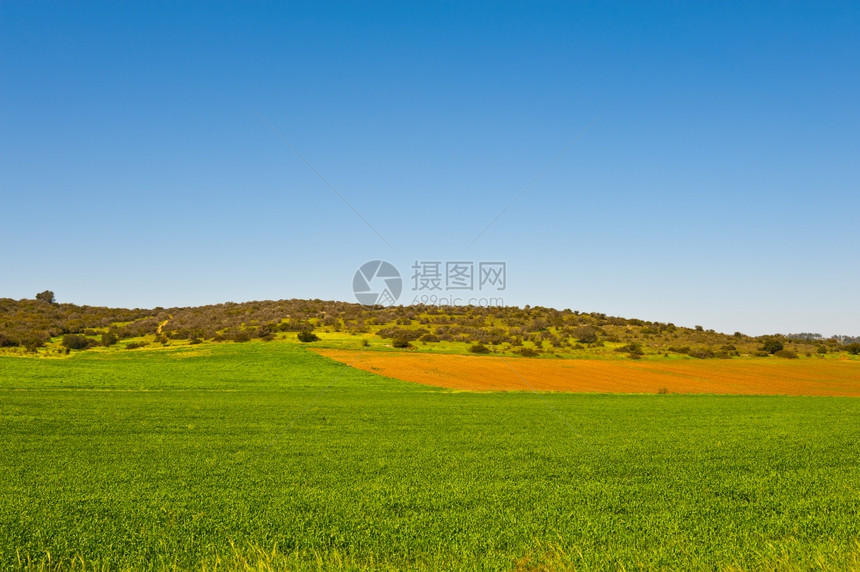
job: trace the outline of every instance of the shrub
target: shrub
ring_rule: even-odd
[[[632,355],[640,356],[644,354],[639,344],[633,343],[632,342],[626,345],[615,349],[614,351],[628,353]]]
[[[313,331],[313,325],[307,321],[299,320],[291,320],[280,324],[276,327],[281,331],[288,332],[292,332]]]
[[[315,342],[321,339],[312,331],[303,330],[305,331],[300,331],[297,335],[297,339],[301,342],[306,343]]]
[[[477,354],[485,354],[490,353],[490,349],[482,343],[478,343],[473,345],[469,348],[469,352]]]
[[[593,343],[597,341],[598,335],[594,327],[588,326],[581,326],[573,329],[573,337],[577,339],[578,342],[583,343]]]
[[[516,353],[523,357],[535,357],[539,355],[538,351],[532,348],[528,347],[523,347],[515,352]]]
[[[439,342],[439,337],[434,334],[425,334],[418,339],[423,342],[428,342],[432,343]]]
[[[191,345],[194,345],[202,343],[202,341],[200,338],[196,337],[192,337],[189,341],[190,346]]]
[[[853,343],[847,344],[844,348],[849,354],[854,355],[860,355],[860,343],[855,342]]]
[[[785,349],[781,349],[776,351],[773,355],[777,357],[789,359],[797,359],[798,355],[794,351]]]
[[[126,344],[125,349],[131,350],[132,349],[136,349],[147,346],[149,342],[141,341],[139,342],[131,342]]]
[[[117,335],[113,331],[110,331],[102,333],[101,338],[101,342],[103,346],[108,347],[113,345],[117,343],[118,339]]]
[[[85,349],[89,346],[89,340],[85,336],[77,334],[68,334],[63,337],[62,341],[62,345],[70,349],[82,350]]]
[[[705,348],[699,348],[692,350],[688,353],[691,357],[699,359],[708,359],[716,357],[715,353],[709,349]]]
[[[19,345],[17,341],[9,337],[4,334],[0,333],[0,347],[14,347]]]
[[[40,347],[44,346],[45,340],[37,334],[31,334],[22,339],[22,344],[27,350],[31,352],[35,352]]]
[[[392,340],[392,346],[395,348],[407,348],[411,347],[411,343],[407,339],[400,338]]]
[[[275,327],[271,324],[263,324],[257,328],[254,334],[257,337],[263,339],[267,341],[274,339]]]

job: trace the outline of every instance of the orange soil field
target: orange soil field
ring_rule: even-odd
[[[611,393],[656,393],[664,388],[671,393],[743,394],[752,395],[860,396],[860,362],[849,360],[787,360],[778,358],[722,360],[645,361],[506,358],[486,356],[473,356],[324,349],[315,350],[320,354],[363,370],[398,379],[434,386],[464,390],[491,391],[555,391]]]

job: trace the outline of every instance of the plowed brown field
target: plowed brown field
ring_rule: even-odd
[[[655,393],[663,389],[671,393],[751,394],[829,396],[860,396],[860,362],[848,360],[786,360],[777,358],[721,360],[647,361],[541,359],[339,350],[320,348],[318,353],[360,369],[398,379],[434,386],[466,390],[525,390],[614,393]]]

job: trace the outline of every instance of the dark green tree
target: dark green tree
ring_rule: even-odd
[[[37,294],[35,297],[35,300],[45,302],[51,304],[55,304],[55,296],[53,291],[47,290]]]
[[[774,354],[779,351],[784,349],[784,345],[780,340],[771,338],[764,341],[764,342],[760,350],[770,354]]]

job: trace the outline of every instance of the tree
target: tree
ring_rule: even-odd
[[[44,302],[51,304],[55,304],[55,297],[53,292],[49,290],[46,290],[37,294],[35,297],[36,300]]]
[[[774,354],[778,351],[784,349],[784,345],[780,340],[774,339],[768,339],[764,341],[764,342],[760,350],[770,354]]]

